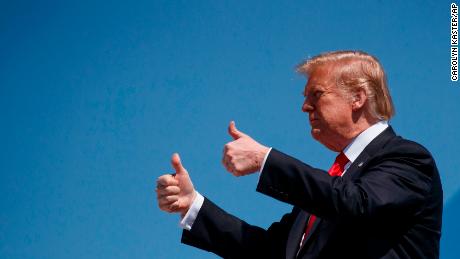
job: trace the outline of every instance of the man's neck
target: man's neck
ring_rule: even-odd
[[[342,141],[340,147],[336,150],[340,151],[342,151],[348,146],[349,146],[352,141],[359,135],[366,130],[380,121],[381,120],[375,119],[371,119],[361,118],[355,123],[350,127],[351,129],[349,133],[344,137],[344,141],[343,142]]]
[[[342,151],[348,159],[349,163],[346,164],[344,173],[347,171],[349,166],[353,163],[369,144],[389,126],[387,121],[382,120],[376,123],[364,131],[360,134]]]

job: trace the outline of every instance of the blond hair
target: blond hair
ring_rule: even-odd
[[[362,51],[334,51],[321,54],[317,56],[310,58],[297,66],[296,72],[309,76],[318,68],[326,65],[331,68],[336,76],[336,85],[346,93],[351,95],[361,89],[365,91],[369,102],[368,111],[373,118],[381,120],[389,120],[395,113],[393,103],[387,85],[385,72],[378,59]]]

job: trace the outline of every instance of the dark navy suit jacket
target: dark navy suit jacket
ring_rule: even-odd
[[[279,222],[275,222],[266,230],[249,224],[227,213],[206,198],[191,230],[183,230],[182,242],[214,253],[225,258],[344,258],[439,258],[439,244],[441,232],[442,206],[442,189],[437,168],[431,154],[419,144],[401,138],[389,127],[372,141],[351,165],[342,177],[331,177],[325,171],[313,168],[274,149],[269,154],[257,187],[257,191],[294,206],[291,212],[286,214]],[[318,216],[310,234],[299,249],[300,240],[304,230],[309,212]]]

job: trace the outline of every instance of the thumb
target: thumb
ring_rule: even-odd
[[[241,132],[236,128],[235,123],[234,121],[231,121],[229,125],[228,130],[229,134],[233,137],[234,140],[238,139],[244,136],[245,136],[245,134]]]
[[[186,170],[183,166],[181,162],[180,157],[178,153],[174,153],[171,160],[172,165],[174,168],[176,172],[176,174],[184,173]]]

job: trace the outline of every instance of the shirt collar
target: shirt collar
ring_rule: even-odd
[[[374,139],[388,127],[388,121],[383,120],[376,123],[361,133],[356,137],[352,141],[343,151],[343,152],[350,161],[352,164],[362,152],[369,143]]]

